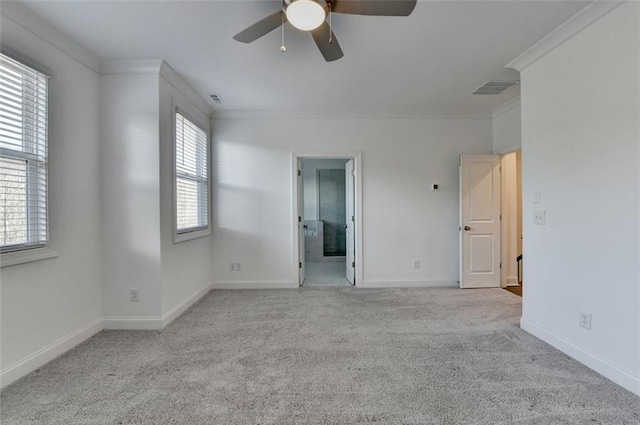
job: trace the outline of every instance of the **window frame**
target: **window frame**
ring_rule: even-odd
[[[0,46],[0,53],[48,77],[47,88],[47,103],[46,107],[48,126],[46,144],[47,148],[46,171],[47,186],[46,217],[47,242],[43,244],[36,244],[9,251],[0,252],[0,268],[57,257],[57,240],[55,228],[52,224],[54,215],[52,205],[53,186],[55,170],[53,156],[52,127],[53,117],[51,104],[54,97],[55,73],[43,65],[35,61],[3,42]],[[27,160],[32,159],[32,154],[27,153],[19,154],[12,150],[8,150],[6,157],[13,159],[22,159]],[[27,173],[34,173],[33,167],[27,166]],[[28,192],[27,196],[32,197],[33,193]]]
[[[173,226],[174,244],[204,237],[211,235],[211,168],[211,138],[210,127],[199,120],[179,105],[173,104],[172,109],[171,131],[172,145],[172,174],[173,196]],[[206,154],[207,176],[204,188],[207,197],[206,226],[198,227],[180,231],[178,229],[178,222],[177,218],[178,208],[177,185],[177,180],[179,176],[177,170],[177,136],[176,131],[178,113],[201,130],[206,134]],[[202,181],[197,179],[191,179],[194,181]]]

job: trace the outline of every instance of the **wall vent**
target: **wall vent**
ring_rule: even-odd
[[[509,88],[517,84],[519,81],[489,81],[484,84],[476,90],[471,93],[477,95],[497,95],[503,92]]]
[[[219,94],[210,94],[211,99],[217,104],[221,104],[224,103],[223,100]]]

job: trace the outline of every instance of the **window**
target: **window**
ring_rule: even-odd
[[[209,184],[208,177],[208,137],[207,132],[195,124],[178,111],[175,116],[175,176],[176,230],[177,235],[189,235],[195,237],[208,234],[209,222],[208,193]]]
[[[9,253],[48,246],[48,158],[48,77],[36,70],[3,54],[0,54],[0,253]]]

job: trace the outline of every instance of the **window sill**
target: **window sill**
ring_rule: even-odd
[[[206,237],[211,235],[211,231],[210,227],[205,229],[197,230],[189,232],[182,233],[178,233],[174,234],[174,244],[176,244],[187,241],[200,238]]]
[[[47,259],[57,257],[58,253],[49,247],[43,247],[41,248],[37,248],[20,251],[6,253],[0,254],[0,267],[5,267]]]

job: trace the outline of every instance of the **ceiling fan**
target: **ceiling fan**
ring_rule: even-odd
[[[337,40],[333,34],[331,27],[331,13],[336,13],[377,16],[407,16],[411,14],[415,7],[417,0],[283,0],[281,9],[250,26],[233,37],[237,41],[249,44],[288,22],[300,30],[310,32],[315,42],[326,61],[334,61],[343,57],[343,53]],[[281,51],[286,51],[283,40]]]

